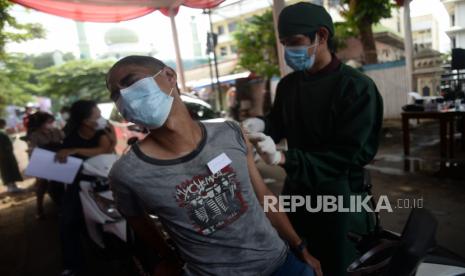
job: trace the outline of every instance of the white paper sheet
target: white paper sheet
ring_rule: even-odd
[[[68,157],[66,163],[59,163],[55,161],[55,157],[56,153],[51,151],[43,150],[45,149],[35,148],[32,153],[28,166],[25,171],[25,175],[30,176],[51,180],[62,182],[67,184],[71,184],[74,180],[82,164],[83,160],[73,157]]]

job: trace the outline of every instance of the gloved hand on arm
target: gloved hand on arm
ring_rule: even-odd
[[[252,118],[245,119],[241,124],[246,133],[256,133],[263,132],[265,129],[265,122],[261,119],[256,117],[252,117]]]
[[[261,157],[267,164],[272,165],[276,165],[284,163],[284,157],[281,151],[277,151],[276,145],[271,137],[264,134],[264,133],[259,132],[257,133],[250,133],[246,135],[250,141],[255,147],[257,151]]]

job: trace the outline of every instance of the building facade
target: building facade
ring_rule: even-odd
[[[425,14],[427,15],[416,16],[411,18],[412,30],[412,38],[414,47],[418,52],[422,49],[432,49],[440,52],[440,32],[439,23],[437,19],[431,14]]]
[[[449,14],[450,20],[450,27],[446,32],[451,40],[451,48],[465,48],[465,0],[442,0],[442,2],[446,8],[446,9]]]
[[[271,9],[270,1],[264,0],[245,1],[240,0],[233,2],[229,2],[225,5],[215,9],[212,14],[213,30],[218,36],[218,43],[216,49],[216,53],[220,60],[235,58],[237,57],[237,49],[234,41],[233,34],[237,29],[238,25],[251,19],[255,15],[259,15],[263,13],[267,10]],[[340,0],[313,0],[312,2],[316,4],[325,6],[335,21],[338,21],[340,17],[337,11],[333,7],[340,4]],[[288,5],[301,1],[299,0],[288,0],[284,2]]]
[[[443,61],[441,57],[441,53],[437,51],[430,48],[419,48],[414,53],[414,58],[413,87],[414,91],[418,92],[421,96],[440,96],[440,89],[441,76],[444,71],[442,67]]]

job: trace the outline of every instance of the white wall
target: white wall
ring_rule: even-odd
[[[463,2],[457,2],[455,8],[455,24],[456,26],[465,27],[465,1],[461,1]]]
[[[465,1],[460,1],[462,2],[457,2],[455,8],[455,26],[465,28]],[[461,32],[456,34],[456,47],[461,48],[465,48],[465,30]]]
[[[401,118],[402,106],[406,105],[408,101],[408,89],[405,65],[399,65],[395,67],[372,69],[367,69],[363,72],[373,79],[383,99],[384,105],[384,119],[397,119]]]

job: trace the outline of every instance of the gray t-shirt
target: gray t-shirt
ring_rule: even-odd
[[[259,203],[252,187],[247,164],[247,147],[241,133],[240,127],[233,121],[223,123],[201,123],[203,138],[197,149],[182,158],[171,160],[161,160],[152,158],[144,154],[136,145],[113,166],[110,175],[113,190],[119,210],[126,216],[138,216],[148,213],[157,215],[177,246],[182,257],[186,261],[185,274],[190,275],[269,275],[283,263],[287,254],[288,248],[271,224]],[[215,174],[210,173],[207,163],[224,152],[232,162]]]

